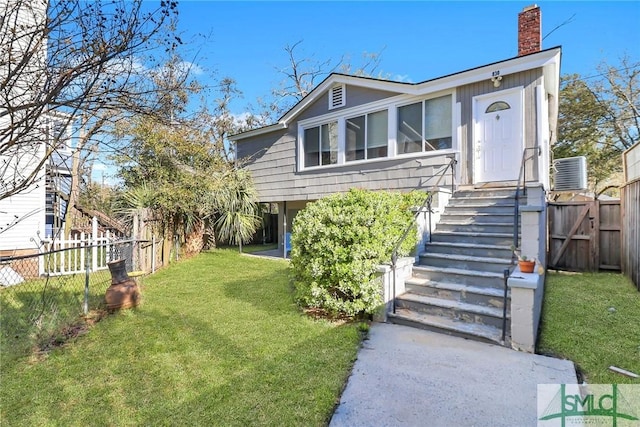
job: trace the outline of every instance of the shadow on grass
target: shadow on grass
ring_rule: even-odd
[[[204,255],[198,259],[174,266],[148,278],[144,302],[139,308],[108,316],[72,345],[53,350],[48,358],[31,365],[24,360],[2,366],[3,385],[0,391],[2,425],[305,425],[326,425],[356,358],[360,335],[355,325],[347,324],[340,326],[307,318],[293,304],[285,263],[281,265],[270,260],[250,259],[221,252]]]
[[[260,324],[220,328],[214,323],[201,321],[197,316],[142,309],[113,316],[94,329],[99,336],[80,342],[77,346],[57,351],[55,356],[33,367],[28,372],[9,372],[3,385],[3,424],[20,425],[50,424],[69,425],[252,425],[326,425],[355,359],[359,337],[352,326],[331,327],[316,325],[300,334],[296,325],[282,324],[269,334],[256,333],[256,328],[272,328]],[[125,335],[127,331],[135,331],[130,337]]]
[[[41,279],[10,287],[0,290],[0,346],[1,350],[4,361],[27,355],[35,347],[39,346],[52,339],[66,327],[80,322],[83,312],[85,275],[76,275],[74,276],[53,276],[48,279]],[[103,274],[95,274],[90,277],[88,305],[90,310],[104,308],[104,294],[110,283],[110,279]]]

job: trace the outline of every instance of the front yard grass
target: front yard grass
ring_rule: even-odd
[[[541,327],[538,348],[538,352],[568,359],[573,361],[586,382],[593,384],[627,383],[640,385],[640,379],[634,379],[609,371],[609,366],[615,366],[640,374],[640,294],[629,280],[620,274],[608,273],[559,273],[549,273],[547,278]]]
[[[235,425],[320,426],[328,422],[355,359],[361,336],[357,325],[314,320],[302,314],[293,302],[286,262],[243,256],[232,250],[216,250],[176,264],[145,279],[142,305],[136,309],[114,314],[97,323],[87,334],[52,351],[44,359],[22,358],[0,364],[0,425]]]

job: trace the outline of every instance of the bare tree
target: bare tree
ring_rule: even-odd
[[[622,171],[621,156],[622,152],[640,141],[640,62],[624,55],[615,66],[603,62],[598,68],[598,74],[592,76],[566,75],[562,77],[559,103],[558,137],[553,149],[554,157],[559,158],[575,156],[586,156],[589,167],[590,188],[597,195],[613,189],[617,186],[616,175]]]
[[[44,167],[63,141],[63,131],[46,134],[44,118],[56,114],[77,129],[75,150],[84,150],[106,127],[124,117],[134,114],[151,114],[158,109],[156,91],[150,71],[163,59],[159,53],[170,53],[181,41],[173,34],[173,21],[177,13],[177,2],[162,0],[159,5],[151,7],[142,0],[85,1],[81,0],[0,0],[0,85],[0,200],[24,191],[41,177]]]
[[[258,99],[257,113],[251,108],[252,114],[247,118],[246,123],[248,127],[258,127],[272,123],[308,94],[324,79],[332,73],[336,72],[365,77],[372,77],[382,79],[389,79],[389,74],[378,70],[381,61],[384,48],[377,52],[363,52],[360,65],[354,66],[351,62],[351,57],[346,54],[337,59],[318,59],[313,56],[306,56],[299,51],[302,47],[303,39],[293,44],[287,44],[284,48],[287,58],[287,64],[282,67],[275,67],[279,74],[283,76],[277,87],[272,90],[269,97]]]

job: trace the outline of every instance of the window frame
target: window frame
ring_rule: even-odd
[[[388,135],[389,131],[389,108],[374,110],[360,114],[344,116],[345,124],[345,133],[344,137],[345,143],[345,164],[354,164],[354,162],[374,160],[377,159],[384,159],[389,158],[389,139]],[[370,122],[369,117],[375,114],[383,113],[386,112],[386,123],[387,131],[386,140],[387,140],[386,149],[386,156],[369,157],[369,150],[372,148],[376,148],[385,147],[384,145],[372,147],[369,146],[369,134]],[[346,133],[348,129],[347,121],[354,119],[364,117],[364,146],[363,150],[365,158],[349,160],[347,159],[348,151],[346,144],[349,141]]]
[[[395,135],[395,142],[393,148],[396,157],[409,157],[419,155],[424,155],[434,153],[445,153],[449,151],[455,150],[456,142],[456,109],[455,92],[447,92],[443,93],[431,94],[427,97],[414,98],[407,102],[401,103],[396,106],[396,122],[394,131]],[[451,139],[451,146],[447,148],[430,150],[425,149],[426,122],[425,115],[426,105],[427,101],[445,97],[450,96],[451,105],[450,113],[451,121],[450,137]],[[420,117],[421,121],[421,143],[420,145],[421,151],[407,152],[399,153],[398,146],[399,120],[400,108],[410,106],[420,103],[421,111]]]
[[[302,134],[302,143],[301,147],[303,151],[302,162],[303,169],[316,168],[323,168],[337,165],[339,161],[340,149],[339,124],[339,120],[332,120],[313,126],[304,127]],[[317,129],[317,151],[313,151],[312,153],[317,153],[318,157],[317,161],[318,163],[311,166],[306,166],[307,153],[305,148],[306,144],[306,140],[305,139],[308,131],[313,129]],[[329,139],[332,131],[330,128],[330,124],[335,124],[337,134],[336,147],[336,159],[335,163],[323,163],[324,153],[329,153],[330,159],[332,153],[330,140],[329,143],[329,151],[325,150],[323,145],[325,132],[329,132]],[[326,131],[323,129],[326,127]]]
[[[421,158],[449,154],[456,151],[459,138],[460,113],[456,100],[456,88],[451,88],[420,96],[404,94],[336,111],[331,110],[324,114],[307,118],[297,121],[297,133],[295,137],[296,155],[296,172],[302,172],[328,170],[336,168],[349,167],[378,162],[383,162],[414,157]],[[397,123],[398,109],[403,106],[420,102],[423,116],[425,101],[450,95],[451,103],[451,147],[445,149],[407,153],[397,153]],[[348,119],[383,111],[387,111],[387,156],[381,157],[360,159],[347,161],[346,132]],[[305,147],[304,134],[306,129],[320,126],[330,122],[337,122],[338,140],[337,146],[338,148],[337,163],[313,166],[305,166]],[[424,129],[424,116],[422,119]]]

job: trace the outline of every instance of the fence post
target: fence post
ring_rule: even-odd
[[[97,244],[98,224],[97,217],[94,216],[92,219],[92,258],[91,256],[92,264],[92,271],[97,271],[98,262],[98,249]]]
[[[89,305],[88,301],[89,299],[89,275],[90,271],[89,270],[88,253],[85,257],[85,280],[84,295],[83,312],[85,316],[88,315]],[[91,248],[95,250],[95,247]],[[87,250],[85,247],[85,251]]]
[[[106,233],[106,238],[105,242],[104,251],[105,267],[111,261],[110,257],[110,253],[112,249],[111,241],[112,239],[111,234],[109,230],[107,230]]]
[[[156,268],[156,248],[155,235],[152,234],[152,242],[151,261],[151,272],[154,273]]]
[[[81,249],[80,250],[80,255],[81,259],[79,264],[78,267],[80,268],[84,267],[86,271],[86,269],[89,255],[87,252],[87,247],[90,246],[90,241],[89,243],[85,237],[86,237],[84,232],[81,232],[80,237],[80,241],[79,245]]]
[[[140,210],[137,210],[133,218],[132,230],[131,241],[132,239],[131,248],[131,268],[136,271],[139,264],[139,258],[138,247],[135,245],[138,241],[140,232],[139,228],[141,217]]]

